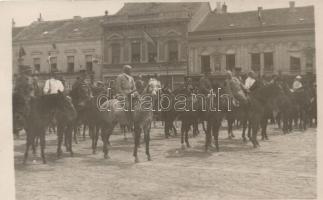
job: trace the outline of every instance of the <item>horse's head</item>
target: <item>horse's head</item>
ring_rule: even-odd
[[[65,113],[65,114],[73,116],[76,115],[76,111],[74,105],[73,105],[71,97],[68,96],[62,92],[59,91],[57,95],[57,109]]]

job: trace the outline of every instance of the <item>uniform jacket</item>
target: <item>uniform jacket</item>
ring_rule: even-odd
[[[211,91],[212,87],[211,83],[209,79],[205,77],[202,77],[199,82],[199,84],[201,92],[206,93],[210,92],[209,91],[210,89]]]
[[[136,89],[134,78],[124,73],[123,73],[119,75],[118,75],[116,79],[116,91],[117,95],[127,96],[129,94],[134,90]]]

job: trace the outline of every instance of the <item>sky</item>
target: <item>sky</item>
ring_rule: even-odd
[[[114,14],[122,7],[125,2],[135,2],[132,0],[94,0],[90,1],[82,0],[41,0],[43,1],[27,0],[5,1],[0,0],[0,10],[1,15],[7,15],[9,18],[13,18],[16,26],[25,26],[30,24],[38,18],[40,12],[43,19],[47,21],[50,20],[55,20],[73,18],[73,16],[79,16],[84,17],[104,15],[105,10],[108,10],[109,14]],[[228,12],[235,12],[251,10],[256,10],[258,6],[262,6],[265,9],[287,7],[289,6],[289,0],[220,0],[220,2],[225,2],[228,7]],[[296,7],[298,6],[315,5],[316,0],[294,0]],[[177,2],[200,1],[204,0],[168,0],[167,1]],[[217,0],[210,0],[211,9],[215,9]],[[150,0],[138,0],[136,2],[146,2]]]

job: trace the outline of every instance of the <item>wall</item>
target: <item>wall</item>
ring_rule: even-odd
[[[306,35],[294,35],[274,37],[269,36],[262,38],[235,39],[229,40],[220,40],[222,41],[214,40],[192,41],[191,40],[189,50],[189,66],[191,74],[197,74],[201,73],[201,63],[200,59],[201,55],[211,55],[211,70],[214,66],[214,57],[218,55],[221,60],[221,71],[215,73],[224,73],[226,69],[226,64],[225,57],[226,53],[236,53],[236,67],[241,67],[243,71],[249,71],[251,68],[251,53],[256,52],[261,53],[261,74],[263,74],[263,68],[264,62],[263,53],[271,50],[274,54],[274,73],[280,70],[284,73],[290,73],[290,55],[296,52],[301,56],[301,73],[303,74],[312,70],[306,69],[306,57],[304,49],[309,48],[309,47],[315,49],[314,34],[308,34]],[[315,71],[315,60],[314,63],[314,69]]]
[[[86,65],[85,56],[88,55],[92,55],[100,56],[102,51],[101,46],[101,40],[88,41],[84,40],[85,41],[79,41],[59,43],[59,42],[55,43],[56,45],[56,50],[54,50],[51,43],[38,43],[40,44],[35,43],[31,45],[27,45],[22,44],[25,50],[26,54],[23,58],[23,64],[33,66],[33,58],[40,58],[41,62],[41,66],[40,73],[48,73],[50,70],[49,65],[47,61],[48,57],[48,52],[51,52],[51,55],[57,57],[57,66],[59,71],[63,72],[67,72],[67,56],[74,56],[74,71],[77,72],[82,69],[86,69]],[[18,61],[17,61],[19,49],[19,45],[15,44],[13,46],[13,63],[14,73],[18,73]]]

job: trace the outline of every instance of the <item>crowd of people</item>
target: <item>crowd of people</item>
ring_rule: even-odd
[[[131,73],[132,67],[129,65],[124,65],[121,73],[116,78],[114,81],[104,83],[103,81],[94,81],[93,78],[89,78],[87,73],[84,69],[80,71],[80,75],[73,84],[71,91],[66,91],[64,78],[56,71],[52,71],[49,76],[49,79],[45,81],[44,87],[40,87],[37,74],[33,74],[30,66],[21,66],[19,75],[14,79],[14,93],[20,94],[24,99],[27,105],[31,98],[43,95],[57,94],[59,92],[64,92],[71,96],[74,102],[76,102],[77,106],[81,106],[89,99],[97,96],[101,94],[108,94],[110,99],[118,97],[122,97],[127,98],[131,94],[138,97],[138,94],[142,94],[147,86],[159,87],[155,91],[160,89],[165,93],[172,93],[169,82],[161,82],[160,76],[156,73],[145,80],[141,74],[135,77],[133,77]],[[231,71],[227,70],[225,74],[225,78],[219,79],[212,77],[209,72],[205,72],[199,80],[194,82],[192,77],[185,77],[183,86],[188,92],[193,93],[198,92],[204,94],[208,94],[211,89],[221,88],[225,88],[225,92],[231,96],[233,105],[246,104],[248,100],[248,95],[253,91],[262,85],[266,85],[274,81],[281,81],[292,92],[296,92],[304,88],[304,84],[309,84],[315,87],[315,80],[308,78],[305,80],[299,75],[296,76],[292,84],[290,86],[289,80],[279,72],[278,74],[270,75],[264,75],[260,78],[253,70],[243,74],[241,68],[235,68]]]

